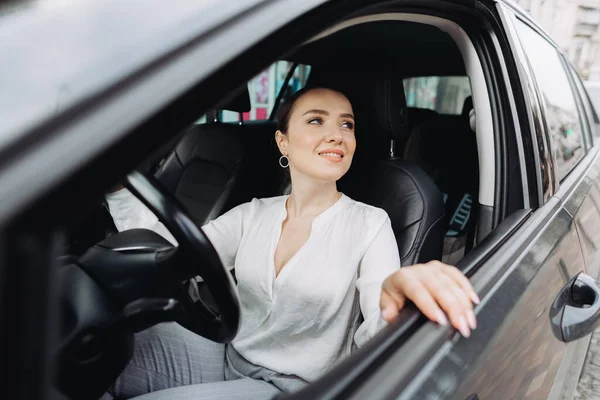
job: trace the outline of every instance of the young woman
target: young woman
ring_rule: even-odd
[[[400,268],[400,259],[390,220],[385,211],[353,200],[336,190],[336,182],[349,170],[356,146],[352,105],[343,94],[329,89],[316,88],[297,92],[282,108],[275,138],[281,154],[280,167],[289,168],[292,187],[290,195],[250,201],[235,208],[203,227],[226,267],[235,267],[241,308],[241,325],[236,337],[229,346],[213,343],[175,324],[161,324],[137,335],[135,352],[131,362],[115,384],[111,394],[121,397],[144,395],[139,399],[209,399],[213,398],[266,399],[281,391],[292,391],[316,379],[340,359],[349,354],[353,346],[361,346],[398,313],[409,298],[430,318],[441,324],[447,324],[446,314],[457,329],[467,338],[476,325],[471,303],[479,301],[468,280],[455,268],[437,262]],[[108,195],[109,207],[118,227],[147,227],[164,234],[164,229],[156,219],[144,223],[144,207],[127,190]]]

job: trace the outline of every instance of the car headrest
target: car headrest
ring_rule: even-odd
[[[426,121],[418,125],[413,131],[404,150],[404,159],[417,164],[432,177],[442,192],[447,193],[471,193],[478,180],[478,157],[476,135],[472,132],[464,119],[460,116],[441,115],[434,120]]]
[[[395,74],[390,71],[356,70],[349,71],[341,68],[335,69],[321,69],[313,68],[305,87],[328,87],[341,92],[347,96],[353,105],[355,113],[368,118],[369,126],[376,125],[375,133],[382,133],[388,139],[404,139],[408,136],[407,114],[407,104],[402,80]],[[361,121],[357,121],[357,125],[361,125]]]
[[[247,85],[245,84],[227,97],[226,97],[224,101],[219,104],[215,109],[221,110],[225,110],[239,113],[248,112],[251,110],[251,104],[249,90]]]
[[[389,139],[400,140],[405,140],[408,135],[408,111],[403,82],[396,74],[386,71],[387,72],[377,74],[373,87],[372,98],[371,96],[372,111],[376,117],[376,121],[382,133]]]

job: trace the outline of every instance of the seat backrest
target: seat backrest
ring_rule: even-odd
[[[442,194],[427,174],[416,164],[399,160],[379,161],[364,168],[360,178],[353,184],[344,183],[340,189],[349,196],[357,200],[385,210],[389,215],[398,247],[402,265],[408,265],[435,260],[441,260],[443,249],[443,241],[446,230],[446,220]]]
[[[435,119],[439,115],[436,111],[429,109],[413,107],[408,107],[408,133],[412,132],[414,128],[422,123],[422,122]]]
[[[277,163],[277,158],[274,147],[275,122],[263,121],[259,123],[238,124],[213,122],[192,126],[159,167],[155,175],[161,183],[178,198],[196,224],[201,226],[237,205],[249,201],[254,197],[266,197],[275,195],[284,178]],[[249,111],[251,105],[247,89],[222,108],[240,113]]]
[[[241,138],[244,155],[238,169],[237,179],[227,203],[224,211],[246,202],[250,201],[254,198],[262,198],[275,196],[282,193],[287,177],[286,169],[281,168],[278,162],[281,155],[275,143],[276,121],[261,121],[257,123],[244,125]]]
[[[338,189],[356,200],[384,209],[390,217],[400,254],[402,265],[409,265],[419,262],[425,262],[436,259],[441,261],[446,224],[443,196],[429,176],[417,165],[390,156],[390,150],[393,142],[397,146],[399,151],[408,134],[407,108],[402,80],[393,74],[380,71],[373,71],[369,74],[363,74],[358,78],[348,80],[349,87],[343,88],[338,84],[338,88],[346,94],[352,103],[356,119],[357,155],[348,174],[338,182]],[[322,82],[311,82],[315,86],[329,86],[325,77]]]
[[[471,128],[469,120],[469,112],[472,107],[472,102],[469,97],[465,101],[463,113],[457,116],[441,115],[434,119],[423,122],[412,131],[404,151],[404,159],[418,164],[431,176],[442,192],[446,194],[446,208],[449,214],[456,210],[465,195],[475,196],[477,191],[479,169],[476,136]]]
[[[238,125],[218,123],[210,123],[194,126],[189,130],[165,160],[157,172],[156,177],[185,207],[193,221],[200,226],[220,213],[225,206],[226,199],[236,182],[238,169],[243,156],[241,137],[243,127]]]

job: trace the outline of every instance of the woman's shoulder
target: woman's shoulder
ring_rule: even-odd
[[[382,223],[389,218],[388,214],[384,209],[377,207],[355,200],[351,198],[346,195],[343,195],[346,197],[348,205],[347,209],[354,215],[361,216],[367,220],[367,221],[372,222],[377,224]]]
[[[272,205],[284,203],[287,196],[275,196],[277,197],[259,198],[254,198],[250,201],[239,205],[234,208],[245,210],[252,211],[252,213],[264,211],[269,209]]]
[[[279,204],[285,202],[288,196],[286,195],[283,195],[279,196],[263,198],[253,198],[250,202],[246,203],[249,204],[253,206],[253,207],[257,207],[261,208],[264,207],[268,207],[274,204]]]
[[[243,226],[258,218],[261,218],[272,210],[274,205],[283,203],[286,196],[277,196],[279,197],[265,198],[254,198],[250,201],[238,205],[232,208],[214,220],[208,223],[208,224],[220,222],[235,223],[232,221],[239,221]]]

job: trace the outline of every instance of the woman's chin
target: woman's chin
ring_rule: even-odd
[[[337,170],[325,171],[316,171],[312,174],[313,178],[321,181],[330,182],[336,182],[345,175],[348,170],[347,168],[338,168]]]
[[[349,169],[349,165],[340,164],[334,165],[330,164],[325,166],[315,163],[311,165],[305,165],[306,168],[296,165],[296,172],[299,178],[301,176],[323,183],[330,182],[336,182],[347,173]]]

